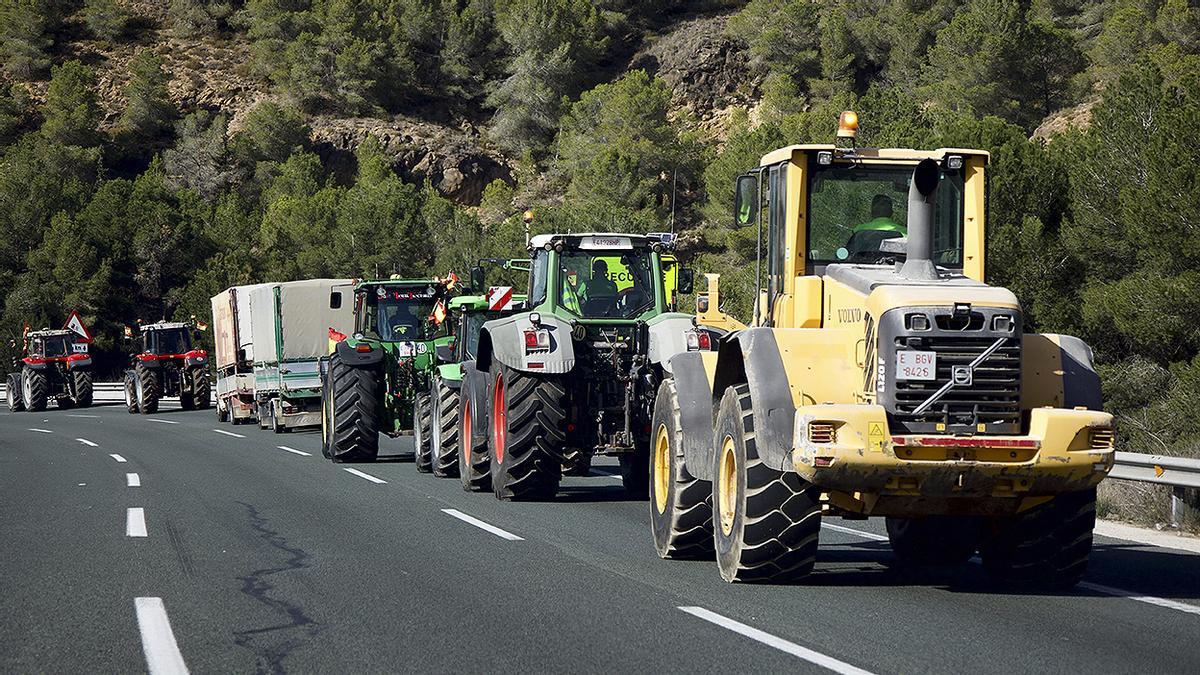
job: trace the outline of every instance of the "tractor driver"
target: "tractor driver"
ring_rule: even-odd
[[[416,339],[419,333],[420,318],[414,313],[420,309],[411,303],[389,304],[383,306],[383,320],[380,325],[386,328],[390,334],[383,336],[385,340],[393,340]]]
[[[871,220],[855,226],[853,230],[855,234],[868,231],[885,232],[897,232],[901,236],[907,236],[907,228],[893,220],[894,209],[892,199],[888,194],[876,194],[872,201],[871,210]]]
[[[595,300],[599,298],[615,298],[617,294],[616,284],[609,278],[607,263],[601,259],[597,259],[593,262],[591,279],[585,283],[583,293],[585,300]]]

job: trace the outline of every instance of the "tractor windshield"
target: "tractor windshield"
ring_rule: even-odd
[[[149,353],[161,355],[178,354],[183,354],[191,350],[190,336],[186,328],[174,328],[148,331],[144,335],[145,351]]]
[[[383,341],[396,342],[425,340],[434,337],[437,331],[435,324],[429,319],[437,301],[432,293],[428,293],[426,289],[400,288],[379,286],[367,291],[365,306],[366,318],[364,325],[378,334]]]
[[[876,263],[894,255],[879,252],[883,240],[907,236],[907,196],[913,168],[906,166],[837,165],[825,167],[814,165],[809,184],[808,255],[810,264],[824,264],[837,262]],[[961,171],[942,169],[934,210],[933,260],[937,265],[961,269],[963,257],[963,179]]]
[[[42,351],[44,357],[50,358],[67,356],[70,350],[67,336],[55,336],[42,338]]]
[[[621,252],[567,251],[559,256],[561,303],[564,308],[582,318],[634,318],[654,305],[656,294],[662,286],[661,281],[654,278],[651,262],[652,252],[647,248],[636,248]]]
[[[490,319],[486,312],[472,312],[466,314],[463,328],[464,332],[463,336],[465,352],[467,359],[475,359],[483,324]]]

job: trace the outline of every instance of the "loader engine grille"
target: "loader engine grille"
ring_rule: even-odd
[[[1018,434],[1022,432],[1021,389],[1021,316],[1014,310],[985,308],[971,309],[968,315],[953,316],[951,307],[936,308],[898,308],[885,313],[880,325],[878,393],[895,429],[909,433],[981,434]],[[904,369],[899,351],[924,355],[918,359],[910,358],[906,362],[932,363],[928,369]],[[924,321],[912,318],[923,314],[927,317]]]

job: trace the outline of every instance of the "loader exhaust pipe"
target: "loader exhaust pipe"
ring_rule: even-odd
[[[934,281],[940,278],[933,261],[934,196],[939,184],[939,168],[937,163],[930,159],[923,159],[914,170],[908,194],[907,211],[907,235],[906,260],[900,272],[901,277],[913,280],[926,281]]]

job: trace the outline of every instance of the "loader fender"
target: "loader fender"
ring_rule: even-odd
[[[1045,407],[1068,408],[1082,407],[1091,410],[1102,410],[1100,379],[1094,368],[1092,352],[1089,346],[1077,337],[1054,334],[1038,334],[1026,333],[1022,340],[1022,408],[1027,409]]]
[[[524,331],[535,329],[528,312],[487,322],[483,326],[477,351],[476,368],[483,372],[489,371],[493,359],[515,370],[541,374],[563,374],[573,370],[575,363],[571,324],[550,314],[542,314],[537,329],[546,329],[550,338],[550,350],[526,353]]]
[[[348,366],[358,368],[370,367],[379,364],[383,359],[384,353],[383,349],[376,347],[367,352],[359,352],[346,341],[337,342],[336,352],[342,364]]]
[[[742,383],[749,385],[755,429],[757,454],[766,466],[777,471],[791,470],[791,446],[795,409],[783,360],[772,328],[755,327],[732,333],[721,341],[713,384],[714,407],[728,387]]]
[[[688,473],[696,478],[707,481],[713,481],[713,436],[714,420],[713,393],[700,352],[684,352],[675,355],[668,360],[666,368],[674,379],[680,411],[680,423],[685,467]]]
[[[662,365],[669,373],[670,369],[669,361],[672,357],[686,351],[686,332],[694,328],[691,316],[682,314],[663,314],[648,321],[648,345],[647,356],[650,363]]]
[[[1078,337],[1056,334],[1061,352],[1065,408],[1084,407],[1090,410],[1102,410],[1101,381],[1094,368],[1092,349]]]

